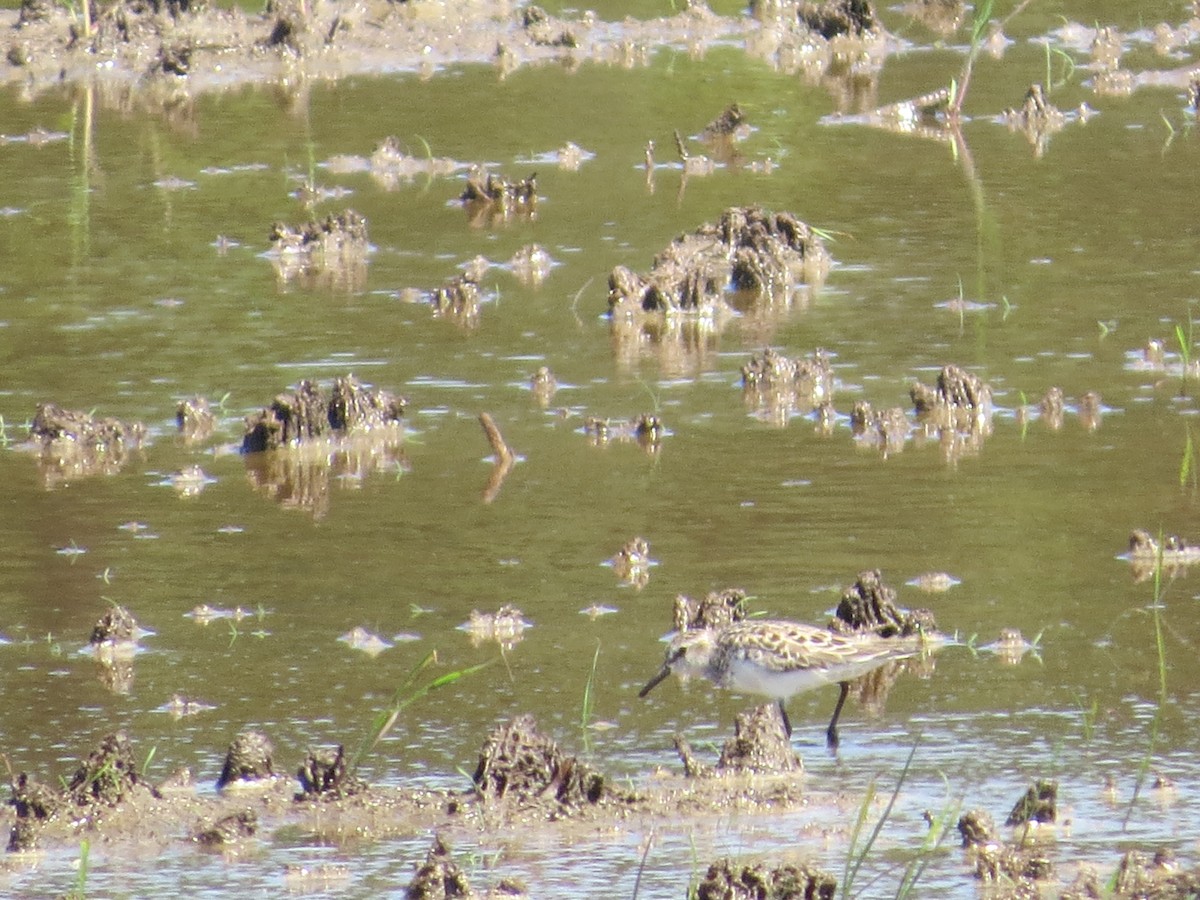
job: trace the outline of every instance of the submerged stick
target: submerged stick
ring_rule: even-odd
[[[485,412],[480,414],[479,421],[496,456],[497,463],[503,465],[511,465],[514,457],[511,451],[490,414]]]
[[[489,413],[480,413],[479,420],[481,425],[495,455],[495,463],[487,484],[483,492],[483,499],[485,503],[490,503],[495,499],[506,477],[513,467],[515,462],[515,457]]]

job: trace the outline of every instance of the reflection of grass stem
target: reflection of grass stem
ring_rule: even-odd
[[[1186,428],[1186,441],[1180,468],[1179,480],[1181,488],[1186,488],[1190,483],[1193,493],[1197,490],[1198,484],[1197,477],[1196,453],[1194,444],[1191,437],[1190,424]]]
[[[1075,700],[1080,712],[1083,731],[1083,739],[1085,743],[1090,743],[1094,735],[1099,702],[1093,697],[1090,706],[1086,705],[1082,694],[1076,693]]]
[[[590,722],[593,713],[595,680],[600,649],[600,642],[598,640],[592,662],[592,666],[585,684],[581,708],[580,728],[586,731]]]
[[[851,832],[850,843],[843,878],[841,895],[845,897],[855,896],[853,885],[858,872],[891,814],[900,791],[911,767],[918,744],[914,743],[899,777],[895,788],[884,810],[861,849],[856,853],[859,838],[864,827],[875,795],[875,783],[874,778],[868,786]],[[911,890],[911,883],[906,890]]]
[[[1186,385],[1187,380],[1191,366],[1191,351],[1194,344],[1194,319],[1189,305],[1187,312],[1187,328],[1185,332],[1182,324],[1176,323],[1175,334],[1180,353],[1182,366],[1182,385]]]
[[[1165,643],[1161,613],[1163,594],[1162,576],[1163,572],[1163,536],[1160,530],[1153,580],[1154,596],[1151,609],[1154,627],[1157,655],[1159,683],[1155,714],[1151,722],[1149,737],[1146,753],[1140,763],[1133,793],[1122,824],[1122,829],[1127,829],[1131,816],[1147,777],[1158,741],[1167,698]]]
[[[75,882],[72,888],[63,896],[68,900],[83,900],[86,896],[86,888],[88,873],[88,863],[90,851],[90,842],[85,838],[80,845],[80,854]]]
[[[948,799],[939,815],[929,821],[929,830],[913,858],[907,864],[896,893],[897,900],[914,896],[914,890],[924,871],[952,832],[962,806],[962,797],[953,801]]]
[[[637,900],[640,888],[641,881],[648,857],[654,841],[654,832],[652,831],[647,836],[644,843],[644,848],[641,856],[636,874],[631,900]]]

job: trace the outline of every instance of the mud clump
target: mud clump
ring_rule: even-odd
[[[302,791],[294,796],[296,800],[336,800],[362,793],[367,790],[367,783],[347,773],[343,744],[335,747],[308,751],[297,773]]]
[[[776,868],[768,868],[762,864],[737,867],[731,860],[725,859],[710,865],[696,891],[697,900],[834,900],[838,887],[837,879],[831,874],[809,866],[786,865]]]
[[[676,596],[673,609],[673,624],[676,631],[681,632],[693,629],[720,629],[746,618],[745,602],[748,596],[745,590],[738,588],[730,588],[718,591],[712,591],[699,601],[682,594]]]
[[[844,591],[835,613],[835,617],[828,625],[831,631],[842,634],[872,632],[887,638],[912,636],[936,631],[936,624],[931,613],[926,610],[908,611],[896,605],[896,591],[883,583],[880,570],[866,570],[859,574],[855,583]]]
[[[1006,109],[1000,116],[1001,121],[1007,124],[1011,130],[1021,132],[1033,147],[1035,156],[1040,158],[1044,153],[1050,137],[1064,128],[1067,121],[1066,115],[1046,99],[1042,85],[1034,83],[1028,90],[1021,107]]]
[[[139,628],[136,620],[124,607],[114,604],[97,622],[93,629],[89,638],[89,644],[94,646],[106,644],[131,643],[136,641],[139,635]]]
[[[10,834],[8,849],[13,852],[35,848],[40,828],[67,808],[83,809],[85,819],[92,820],[101,809],[116,807],[131,799],[135,792],[143,791],[155,797],[159,794],[142,780],[127,736],[122,731],[106,735],[74,773],[60,793],[31,780],[23,771],[11,785],[12,796],[9,802],[15,808],[17,820]]]
[[[273,765],[273,746],[270,740],[260,732],[247,731],[238,735],[229,746],[222,770],[216,784],[217,789],[221,790],[236,784],[262,782],[274,778]]]
[[[393,425],[402,419],[407,401],[386,391],[366,388],[352,375],[337,378],[328,392],[312,381],[302,380],[296,390],[278,395],[270,407],[247,419],[242,446],[242,453],[253,453],[299,445],[307,441],[370,431]]]
[[[853,436],[863,445],[877,448],[886,456],[902,451],[911,433],[912,426],[904,410],[900,406],[876,411],[868,401],[861,399],[855,402],[850,415],[850,423]]]
[[[613,269],[609,278],[608,315],[615,318],[636,318],[649,314],[688,314],[709,317],[726,315],[732,312],[724,296],[728,285],[769,298],[789,299],[799,284],[823,281],[831,260],[821,238],[807,225],[789,213],[769,213],[758,207],[736,207],[727,209],[718,222],[703,225],[694,232],[677,237],[654,260],[650,271],[645,277],[621,265]]]
[[[1185,871],[1180,869],[1170,848],[1161,848],[1152,855],[1134,850],[1127,851],[1119,864],[1113,884],[1114,896],[1137,898],[1184,898],[1200,896],[1200,868]]]
[[[523,612],[513,604],[504,604],[494,613],[483,613],[473,609],[468,620],[459,627],[467,633],[473,646],[479,646],[488,641],[495,641],[505,650],[510,649],[523,639],[525,630],[532,626],[525,618]]]
[[[394,189],[402,181],[410,181],[418,177],[443,177],[451,175],[462,168],[462,164],[452,159],[435,157],[419,158],[406,153],[402,150],[399,139],[394,136],[387,136],[369,157],[369,168],[372,176],[381,183],[385,189]]]
[[[917,382],[911,386],[910,395],[915,410],[918,437],[938,440],[947,461],[953,461],[967,452],[979,453],[985,438],[992,433],[992,388],[977,376],[953,365],[947,365],[940,371],[934,388]]]
[[[64,802],[62,795],[50,788],[29,778],[26,772],[21,772],[10,785],[11,793],[9,804],[15,808],[16,820],[11,828],[7,852],[20,852],[34,849],[37,845],[38,833],[42,824],[56,815]]]
[[[803,772],[803,765],[792,749],[790,741],[779,706],[775,703],[767,703],[741,713],[735,718],[735,734],[723,747],[716,767],[720,772],[780,773]]]
[[[531,215],[535,212],[538,198],[535,173],[521,180],[513,181],[494,173],[487,172],[476,165],[469,172],[466,186],[458,198],[471,216],[472,224],[482,224],[486,221],[505,220],[517,214]]]
[[[768,703],[738,714],[735,720],[735,734],[723,744],[715,769],[697,759],[689,742],[679,733],[674,736],[674,745],[682,763],[686,778],[705,779],[727,774],[786,774],[803,772],[803,764],[792,749],[784,720],[777,703]]]
[[[446,898],[472,898],[476,896],[472,890],[465,874],[452,858],[449,850],[440,836],[436,836],[424,863],[420,866],[413,879],[406,888],[405,897],[411,900],[446,900]]]
[[[608,560],[614,572],[622,583],[640,590],[649,582],[651,561],[649,541],[639,536],[628,540],[615,555]]]
[[[982,810],[973,810],[960,817],[958,824],[963,846],[968,850],[968,857],[973,863],[976,877],[982,881],[1009,886],[1014,892],[1013,896],[1039,896],[1036,882],[1048,880],[1053,875],[1053,866],[1044,849],[1037,844],[1022,840],[1012,843],[1000,842],[991,816]],[[1055,821],[1057,787],[1052,782],[1038,781],[1021,797],[1006,820],[1006,826],[1024,826],[1031,822],[1050,824]]]
[[[558,388],[557,378],[548,366],[540,366],[534,373],[530,380],[530,388],[534,398],[539,407],[543,409],[548,408]]]
[[[996,830],[993,818],[985,810],[972,810],[960,816],[957,827],[962,839],[962,847],[967,848],[978,845],[985,845],[996,841]]]
[[[213,433],[216,423],[216,417],[207,398],[202,396],[196,396],[182,400],[178,405],[176,412],[176,420],[179,433],[189,442],[195,442],[207,439]]]
[[[618,797],[602,775],[592,770],[575,757],[569,757],[561,751],[555,741],[539,732],[533,715],[525,714],[492,731],[483,746],[477,768],[472,778],[477,795],[486,803],[508,802],[520,807],[549,805],[548,813],[552,816],[568,813],[574,808],[593,806]]]
[[[258,815],[251,809],[241,811],[224,816],[211,825],[198,830],[191,836],[194,842],[205,846],[220,847],[236,844],[255,835],[258,829]]]
[[[761,354],[756,354],[741,368],[743,393],[747,406],[781,425],[785,424],[794,412],[809,412],[831,399],[833,392],[833,372],[829,355],[820,348],[807,356],[793,358],[767,347]]]
[[[992,391],[990,386],[977,376],[954,365],[946,365],[940,372],[933,388],[918,382],[911,385],[910,394],[916,414],[921,418],[946,419],[951,426],[963,421],[968,427],[975,427],[977,423],[990,422],[992,411]]]
[[[101,418],[85,412],[66,410],[53,403],[39,404],[30,429],[30,439],[39,452],[43,477],[49,486],[74,477],[95,474],[116,474],[141,446],[146,436],[146,427],[140,423],[126,423],[111,417]]]
[[[716,118],[705,126],[700,136],[701,140],[710,143],[716,143],[743,139],[750,134],[751,129],[746,117],[739,105],[735,102],[730,105]]]
[[[1041,824],[1053,824],[1057,817],[1057,784],[1046,781],[1038,781],[1027,790],[1014,806],[1006,821],[1006,826],[1018,826],[1033,822]]]
[[[347,290],[359,289],[365,282],[367,256],[370,249],[366,217],[348,208],[340,214],[330,214],[322,221],[313,220],[295,227],[277,221],[270,227],[269,236],[278,275],[284,282],[298,279],[316,285]]]
[[[1039,414],[1052,430],[1060,430],[1064,421],[1064,394],[1060,387],[1051,387],[1041,399],[1038,405]]]
[[[479,323],[482,294],[478,276],[473,272],[468,272],[450,279],[442,286],[434,290],[429,296],[434,316],[448,319],[458,325],[468,329],[477,327]]]
[[[339,214],[330,214],[320,222],[313,220],[298,226],[290,226],[281,222],[274,222],[269,232],[269,239],[274,250],[281,254],[311,254],[319,252],[334,256],[352,253],[365,253],[368,246],[367,219],[350,208]]]
[[[652,454],[657,453],[661,447],[661,441],[666,432],[665,426],[659,417],[652,414],[640,414],[627,421],[615,421],[611,419],[590,416],[585,419],[583,429],[593,446],[606,446],[614,442],[629,443],[636,443],[645,451]]]
[[[877,26],[875,15],[868,0],[822,0],[822,2],[800,2],[798,10],[798,15],[801,22],[827,40],[844,35],[860,37],[866,32],[874,30]]]
[[[1188,566],[1200,562],[1200,546],[1192,545],[1185,539],[1176,535],[1162,535],[1161,542],[1144,529],[1135,529],[1130,535],[1128,547],[1128,556],[1135,580],[1142,581],[1152,576],[1158,567],[1160,559],[1162,568],[1168,575],[1175,576],[1186,570]]]

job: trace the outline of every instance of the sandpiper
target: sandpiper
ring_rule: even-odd
[[[926,645],[927,637],[885,638],[873,634],[843,635],[823,628],[784,620],[755,620],[738,622],[723,628],[689,630],[678,633],[670,643],[662,669],[638,693],[642,698],[673,672],[685,678],[698,674],[720,687],[740,692],[763,695],[777,700],[789,738],[792,730],[784,705],[791,696],[822,685],[838,683],[841,691],[826,733],[829,747],[838,746],[837,723],[849,690],[849,682],[890,661],[917,654]]]

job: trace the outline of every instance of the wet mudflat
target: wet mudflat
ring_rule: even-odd
[[[419,1],[289,34],[252,15],[231,31],[262,47],[227,62],[179,23],[139,30],[146,55],[101,42],[90,62],[71,49],[9,53],[1,102],[5,271],[0,276],[4,485],[0,753],[51,792],[94,789],[128,768],[167,799],[137,795],[91,831],[56,813],[30,853],[9,854],[0,873],[7,891],[56,895],[72,888],[86,839],[88,893],[308,890],[355,897],[403,890],[427,864],[436,830],[477,893],[518,880],[534,895],[680,897],[689,887],[827,871],[842,884],[863,797],[873,825],[911,760],[888,820],[855,878],[854,896],[891,896],[936,821],[951,832],[917,882],[932,895],[975,896],[984,876],[1083,890],[1090,866],[1103,884],[1130,848],[1145,853],[1113,882],[1130,893],[1165,848],[1186,872],[1197,865],[1195,552],[1194,189],[1194,11],[1183,5],[1161,24],[1133,21],[1123,5],[1024,10],[976,62],[960,130],[948,128],[944,103],[904,104],[960,78],[972,17],[882,10],[888,40],[866,41],[844,60],[735,6],[618,27],[628,9],[502,11],[487,47],[460,38],[423,55],[396,43],[340,51],[341,39],[435,19]],[[734,735],[775,735],[772,719],[743,719],[761,700],[671,678],[639,701],[679,620],[676,598],[737,588],[751,612],[823,626],[860,573],[878,568],[904,608],[927,608],[953,642],[849,691],[836,755],[824,746],[834,687],[797,695],[787,705],[802,774],[771,744],[780,775],[719,774]],[[573,815],[476,806],[490,736],[527,713],[563,753],[548,782],[575,798]],[[1030,855],[960,850],[957,815],[979,809],[999,824],[1038,781],[1055,785],[1057,812]],[[297,803],[302,781],[338,780],[337,746],[359,749],[420,661],[437,650],[412,687],[487,663],[407,706],[358,767],[368,793]],[[253,799],[215,790],[231,742],[248,729],[268,738],[280,783]],[[592,809],[587,772],[633,802]],[[137,642],[126,646],[113,603],[137,617]],[[242,454],[298,435],[305,447]],[[113,767],[89,758],[102,746],[122,748]],[[1162,546],[1165,578],[1155,594],[1153,546]],[[512,458],[479,426],[487,412]],[[33,791],[25,813],[56,801]]]

